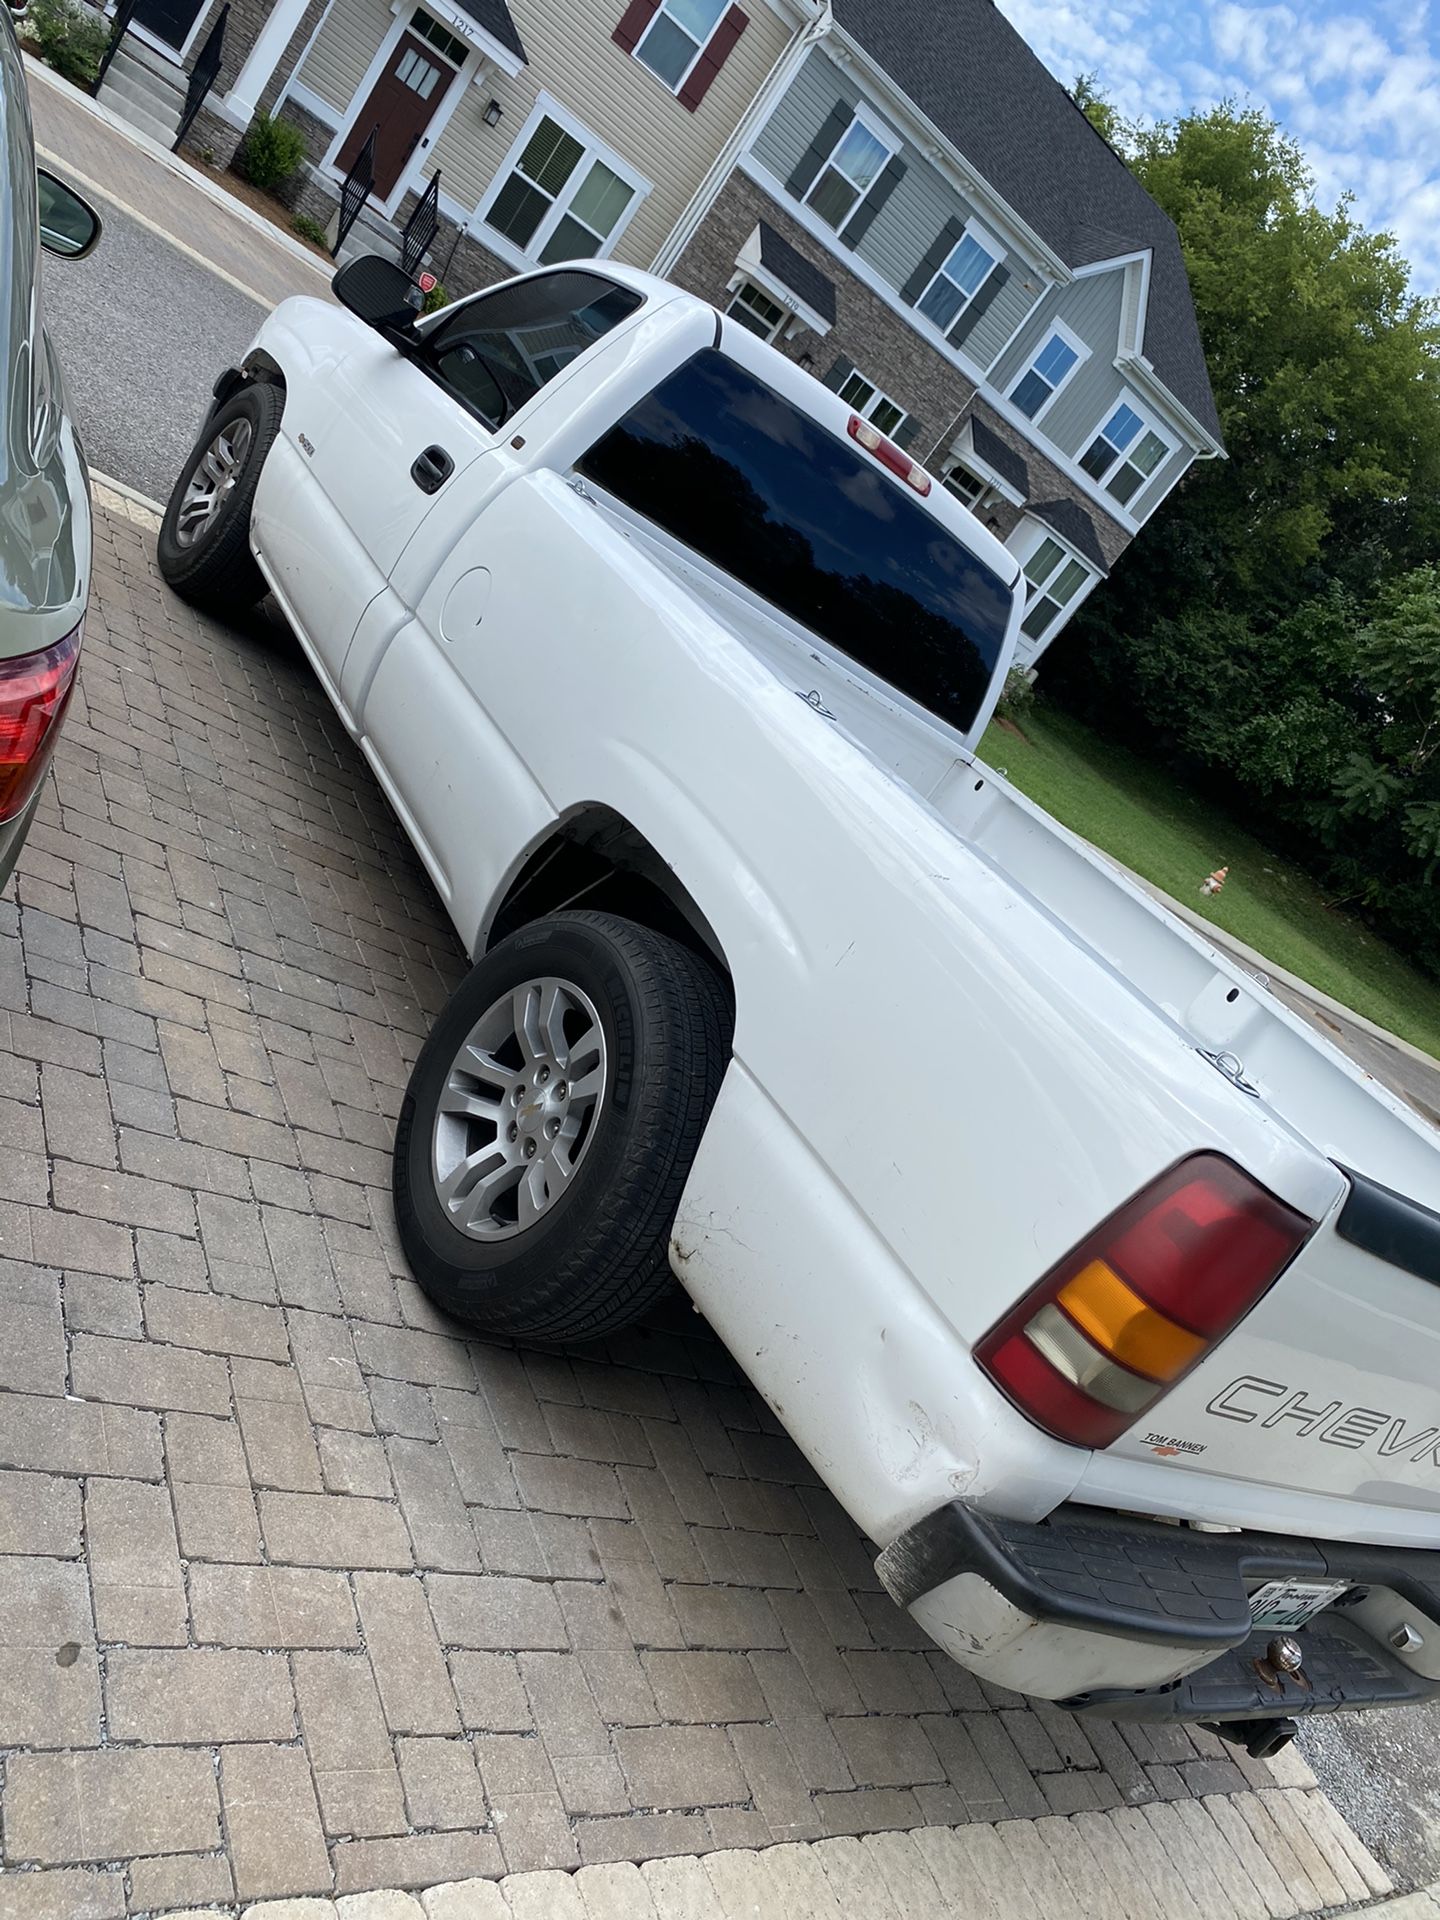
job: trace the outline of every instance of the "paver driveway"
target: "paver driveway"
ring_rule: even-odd
[[[988,1692],[932,1651],[878,1589],[865,1547],[695,1315],[681,1309],[605,1350],[555,1358],[469,1340],[431,1310],[402,1267],[389,1210],[388,1141],[409,1061],[464,961],[380,795],[284,631],[259,616],[237,633],[198,618],[159,586],[148,531],[103,512],[81,690],[0,931],[0,1746],[6,1755],[0,1915],[73,1919],[264,1896],[389,1886],[880,1829],[1043,1815],[1273,1784],[1276,1775],[1182,1730],[1121,1733]]]

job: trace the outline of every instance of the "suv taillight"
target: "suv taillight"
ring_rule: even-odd
[[[81,627],[43,651],[0,661],[0,824],[18,815],[31,798],[43,774],[74,684],[82,631]]]
[[[1088,1449],[1109,1446],[1204,1357],[1267,1292],[1314,1226],[1221,1156],[1203,1152],[1184,1160],[1120,1208],[1070,1253],[979,1344],[974,1353],[979,1364],[1023,1414],[1057,1438]]]

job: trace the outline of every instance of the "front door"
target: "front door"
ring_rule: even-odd
[[[400,37],[337,155],[335,166],[347,173],[372,129],[376,129],[373,195],[381,201],[388,199],[424,136],[440,104],[457,77],[436,50],[408,31]],[[168,0],[148,0],[153,4],[165,4]]]
[[[143,27],[158,40],[178,52],[184,45],[205,0],[138,0],[132,18],[134,23]]]

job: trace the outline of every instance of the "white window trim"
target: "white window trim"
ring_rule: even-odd
[[[903,407],[861,368],[852,364],[851,369],[837,391],[837,396],[843,398],[843,388],[853,378],[858,378],[866,385],[872,388],[871,399],[862,406],[856,408],[853,402],[843,402],[852,407],[862,419],[871,420],[871,410],[883,403],[891,407],[900,415],[900,419],[888,432],[887,437],[891,437],[903,428],[910,418],[910,412]]]
[[[728,318],[740,292],[747,285],[780,308],[780,318],[769,335],[763,336],[767,343],[773,344],[787,336],[795,321],[795,314],[792,300],[782,298],[772,285],[766,283],[751,270],[736,271],[727,284],[726,301],[723,311]]]
[[[1060,395],[1079,372],[1093,351],[1075,332],[1059,319],[1050,319],[1034,348],[1006,390],[1005,398],[1013,403],[1015,392],[1035,367],[1035,363],[1056,335],[1076,353],[1076,359],[1034,414],[1026,416],[1016,404],[1016,411],[1032,426],[1038,426]]]
[[[463,67],[447,69],[455,75],[388,199],[378,202],[386,219],[392,218],[409,191],[419,191],[426,161],[430,159],[467,88],[486,59],[478,48],[471,48]],[[430,11],[421,0],[401,0],[391,25],[337,123],[335,133],[318,169],[336,183],[346,176],[337,163],[337,157],[356,124],[367,100],[399,42],[409,30],[415,13]],[[302,87],[293,83],[287,92],[308,106]],[[438,61],[446,58],[432,47]],[[449,26],[443,15],[437,15],[443,25]],[[428,48],[431,43],[418,36]],[[333,108],[327,114],[333,120]]]
[[[966,224],[961,234],[946,256],[947,262],[968,237],[990,256],[991,265],[972,293],[965,294],[963,304],[948,326],[954,327],[983,289],[998,267],[1004,264],[1006,251],[997,238],[977,220],[972,218]],[[939,326],[920,311],[922,303],[939,280],[944,278],[959,291],[964,292],[945,272],[945,262],[942,262],[915,302],[915,310],[918,316],[940,332]]]
[[[543,117],[553,120],[583,145],[586,158],[600,160],[632,188],[631,200],[593,259],[608,258],[651,189],[651,183],[549,94],[542,92],[495,172],[489,186],[467,223],[467,232],[496,255],[523,272],[539,265],[538,255],[567,210],[575,189],[569,182],[543,218],[531,238],[528,251],[522,250],[487,222],[488,212],[509,180],[528,141]]]
[[[666,92],[677,98],[687,84],[730,11],[730,0],[724,0],[714,25],[689,65],[673,87],[640,56],[640,49],[653,29],[657,19],[666,12],[666,0],[662,1],[646,26],[630,55]],[[688,36],[689,30],[677,21],[681,28]]]
[[[838,135],[826,157],[822,161],[810,186],[798,203],[809,209],[811,197],[827,169],[832,168],[850,185],[855,188],[858,197],[841,223],[842,227],[857,213],[885,169],[900,151],[903,143],[899,134],[862,100],[853,104],[850,120]],[[885,148],[885,158],[869,188],[864,189],[837,165],[834,157],[857,122]],[[842,228],[831,228],[815,213],[814,218],[831,233],[838,235]],[[794,201],[794,196],[787,194],[786,198]]]
[[[986,506],[993,506],[999,498],[993,483],[969,459],[951,454],[946,460],[940,484],[970,512],[977,517]],[[973,500],[967,500],[950,486],[950,481],[957,470],[963,471],[979,490]]]
[[[1020,630],[1017,646],[1027,651],[1021,664],[1027,665],[1040,655],[1066,627],[1076,611],[1098,584],[1103,576],[1087,558],[1081,554],[1053,528],[1034,515],[1027,515],[1007,545],[1019,562],[1026,592],[1021,622],[1029,611],[1032,599],[1047,591],[1043,585],[1035,588],[1023,568],[1047,539],[1060,549],[1062,557],[1049,579],[1067,562],[1073,561],[1083,569],[1086,576],[1068,603],[1061,608],[1059,617],[1043,635],[1036,639]]]
[[[1104,408],[1097,424],[1081,438],[1075,457],[1078,464],[1095,440],[1103,435],[1106,424],[1121,404],[1130,408],[1142,422],[1142,432],[1131,445],[1137,445],[1145,430],[1151,432],[1164,444],[1166,451],[1161,461],[1148,477],[1144,477],[1129,501],[1124,503],[1108,492],[1109,482],[1129,457],[1130,449],[1117,452],[1116,458],[1100,477],[1090,476],[1117,508],[1131,513],[1179,449],[1179,443],[1150,407],[1145,404],[1132,389],[1126,388]]]

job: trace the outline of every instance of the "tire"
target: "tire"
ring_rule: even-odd
[[[161,575],[178,595],[193,604],[218,611],[248,607],[265,595],[267,585],[248,547],[253,494],[267,454],[279,430],[283,406],[283,392],[267,382],[253,380],[235,391],[206,421],[168,500],[157,539],[157,558]],[[208,481],[213,506],[208,517],[197,522],[201,502],[191,488],[205,489]]]
[[[541,919],[501,942],[474,967],[442,1013],[417,1060],[400,1110],[394,1153],[394,1194],[401,1243],[418,1282],[440,1307],[486,1332],[550,1345],[601,1338],[641,1317],[671,1286],[667,1246],[679,1200],[728,1060],[733,1021],[726,984],[712,968],[676,942],[635,923],[599,912],[573,912]],[[522,1023],[531,1035],[526,1048],[517,1039]]]

